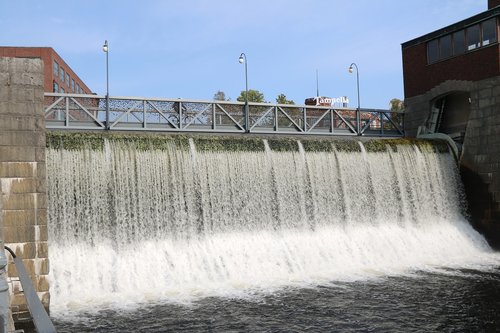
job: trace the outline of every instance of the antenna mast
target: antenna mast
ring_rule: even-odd
[[[318,71],[316,68],[316,81],[317,91],[316,96],[319,97],[319,82],[318,75]]]

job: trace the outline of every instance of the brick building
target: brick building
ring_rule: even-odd
[[[500,14],[500,0],[490,1],[488,10],[477,15],[412,40],[402,44],[405,103],[407,107],[406,130],[409,135],[416,135],[419,127],[429,132],[443,132],[449,134],[463,134],[470,112],[471,84],[494,78],[500,76],[500,48],[498,42],[498,22]],[[455,112],[446,112],[453,109]]]
[[[500,0],[488,0],[488,10],[409,41],[402,44],[405,103],[405,131],[408,136],[439,136],[452,139],[460,150],[458,158],[460,163],[461,173],[467,194],[472,221],[476,228],[485,234],[490,243],[500,248],[500,47],[499,40]]]
[[[44,66],[44,91],[47,92],[71,93],[80,94],[92,94],[92,92],[87,86],[63,59],[50,47],[12,47],[0,46],[0,57],[31,58],[38,58],[42,59]]]

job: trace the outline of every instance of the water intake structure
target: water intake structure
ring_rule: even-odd
[[[456,162],[446,146],[424,142],[397,140],[316,140],[164,136],[107,136],[51,133],[48,138],[47,162],[49,203],[49,231],[51,274],[51,307],[53,315],[94,308],[135,306],[144,302],[189,302],[200,297],[215,296],[244,297],[253,293],[267,292],[286,287],[300,287],[376,278],[444,267],[464,267],[492,263],[494,255],[481,235],[472,229],[465,218],[463,197]]]

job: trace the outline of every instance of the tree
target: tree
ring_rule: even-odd
[[[292,100],[287,100],[286,96],[285,94],[281,94],[277,96],[276,101],[279,104],[288,104],[293,105],[296,103]]]
[[[394,122],[402,126],[402,122],[403,116],[401,112],[404,111],[404,101],[401,100],[397,98],[394,98],[390,100],[389,104],[391,113],[391,117]]]
[[[224,92],[220,90],[219,90],[214,94],[213,99],[217,101],[230,101],[230,98],[226,98],[226,96]]]
[[[397,98],[393,98],[389,103],[390,109],[392,112],[402,111],[404,108],[404,102],[401,100]]]
[[[248,102],[264,103],[265,101],[263,93],[262,93],[257,90],[250,89],[249,91],[248,89]],[[246,100],[245,95],[246,97],[246,93],[245,91],[241,91],[240,96],[238,96],[237,101],[241,102],[245,102]]]

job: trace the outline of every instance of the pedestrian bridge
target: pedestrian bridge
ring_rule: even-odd
[[[249,103],[248,107],[244,102],[149,98],[101,96],[95,95],[44,93],[46,129],[97,130],[175,132],[251,133],[268,134],[342,135],[389,136],[403,136],[403,114],[387,110],[342,108],[319,106],[263,103]]]

